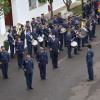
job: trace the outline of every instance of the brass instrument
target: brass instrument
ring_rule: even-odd
[[[62,34],[66,32],[66,28],[61,28],[60,34],[61,33]]]
[[[81,28],[85,27],[86,25],[87,20],[85,19],[80,19],[81,24]]]
[[[80,38],[84,38],[87,34],[88,30],[86,28],[86,24],[87,20],[86,19],[82,19],[80,20],[81,24],[81,28],[77,31],[78,34],[76,35]]]
[[[17,34],[20,35],[21,35],[21,33],[23,25],[19,23],[17,25]]]

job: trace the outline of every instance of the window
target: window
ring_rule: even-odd
[[[37,0],[29,0],[29,5],[30,9],[33,9],[37,7]]]

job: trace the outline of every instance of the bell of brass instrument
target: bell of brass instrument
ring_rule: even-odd
[[[62,34],[66,32],[66,28],[61,28],[60,34],[61,33]]]
[[[84,38],[87,34],[88,30],[86,28],[86,24],[87,20],[85,19],[80,19],[81,25],[81,27],[78,31],[79,34],[78,35],[79,38]]]
[[[80,19],[81,24],[81,28],[85,27],[86,25],[87,20],[85,19]]]
[[[21,35],[21,33],[23,25],[19,23],[17,25],[17,34],[20,35]]]

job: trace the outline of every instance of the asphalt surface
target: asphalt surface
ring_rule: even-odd
[[[0,69],[0,100],[88,100],[87,97],[88,98],[93,95],[92,94],[92,93],[95,89],[95,92],[99,87],[100,89],[99,83],[100,85],[100,78],[99,76],[97,81],[96,77],[97,77],[95,74],[95,82],[90,84],[93,86],[89,88],[88,94],[85,98],[81,99],[81,95],[79,95],[81,90],[82,92],[81,88],[80,91],[78,90],[80,86],[83,86],[82,84],[80,85],[80,83],[87,84],[89,83],[86,81],[88,77],[87,75],[86,60],[85,61],[86,55],[86,48],[81,48],[84,50],[78,53],[80,54],[76,55],[73,54],[74,58],[70,59],[67,58],[67,48],[64,48],[64,51],[60,52],[59,57],[59,68],[57,69],[52,69],[52,65],[50,57],[49,59],[49,63],[47,66],[47,80],[40,80],[39,70],[35,59],[35,55],[34,58],[35,68],[33,78],[33,85],[34,89],[32,90],[28,90],[27,92],[26,83],[26,82],[23,70],[19,69],[18,70],[17,62],[17,58],[11,59],[11,64],[9,65],[9,69],[8,76],[9,74],[9,79],[6,80],[2,78],[2,73]],[[97,38],[93,41],[90,43],[93,45],[93,49],[95,53],[94,62],[94,64],[100,65],[99,63],[100,59],[100,25],[97,25],[96,34]],[[83,87],[83,90],[88,87],[88,85],[86,85],[87,87]],[[76,91],[72,90],[76,87],[77,88]],[[72,99],[76,97],[78,97],[78,99]],[[99,100],[99,97],[98,99],[94,99],[93,100]],[[48,55],[49,57],[49,52]],[[100,70],[99,68],[98,71]],[[92,100],[92,99],[89,99],[90,100]],[[87,93],[86,91],[85,93]],[[48,52],[48,49],[47,50]]]

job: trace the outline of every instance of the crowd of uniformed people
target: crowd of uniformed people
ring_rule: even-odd
[[[41,14],[41,17],[34,18],[33,17],[31,22],[27,21],[26,20],[26,25],[21,25],[20,30],[19,28],[17,32],[17,27],[15,26],[14,25],[12,29],[9,29],[8,39],[10,48],[10,57],[13,58],[14,58],[14,53],[17,54],[18,64],[18,68],[22,68],[24,70],[26,78],[27,85],[27,89],[32,89],[32,79],[34,66],[33,59],[33,55],[37,56],[36,57],[36,61],[37,61],[40,72],[40,75],[41,79],[46,79],[46,66],[48,63],[48,56],[45,47],[49,49],[50,57],[52,61],[52,63],[53,69],[58,68],[58,57],[60,52],[63,52],[64,49],[62,48],[66,47],[67,48],[66,55],[68,54],[68,58],[73,58],[72,53],[73,50],[71,49],[74,49],[74,54],[77,55],[79,51],[82,51],[82,47],[86,47],[86,43],[92,42],[94,38],[96,38],[95,32],[96,28],[96,24],[100,24],[100,12],[99,14],[97,8],[98,4],[98,1],[96,0],[89,0],[86,2],[84,2],[82,9],[82,18],[80,18],[79,19],[77,11],[73,16],[69,16],[68,19],[62,17],[61,13],[59,13],[53,17],[48,20],[45,18],[44,14]],[[0,64],[2,64],[2,68],[3,78],[6,79],[8,78],[8,73],[7,75],[8,69],[8,64],[10,63],[9,56],[8,52],[6,51],[4,46],[1,47],[0,58]],[[91,49],[91,45],[88,45],[87,47],[89,51],[88,50],[87,57],[87,65],[89,66],[93,66],[93,51],[89,49]],[[77,30],[80,30],[82,26],[81,21],[83,18],[86,21],[84,26],[86,29],[87,33],[82,39],[79,35],[79,31]],[[88,67],[89,76],[89,80],[93,80],[93,69],[91,70],[90,68],[92,67]],[[23,56],[25,52],[25,41],[26,39],[26,43],[28,51],[25,58],[24,60]],[[74,41],[78,44],[74,47],[72,47],[71,42],[73,42]],[[31,52],[34,51],[34,54]],[[92,57],[91,55],[92,53]]]

